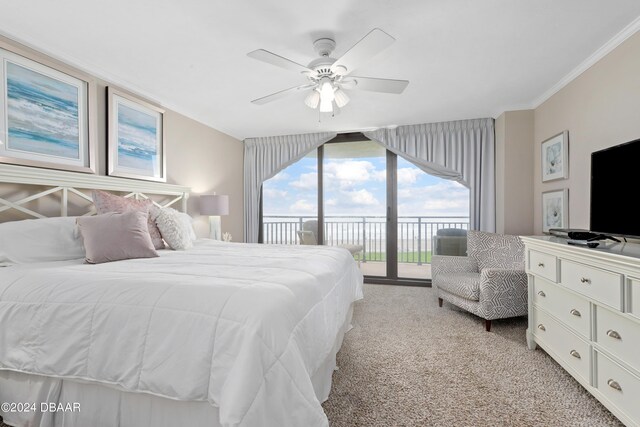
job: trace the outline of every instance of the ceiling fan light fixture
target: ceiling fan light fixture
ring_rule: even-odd
[[[313,109],[317,108],[320,102],[320,93],[315,89],[313,89],[307,96],[305,99],[305,104],[309,107]]]
[[[350,100],[349,96],[341,89],[337,88],[334,93],[334,98],[336,105],[340,108],[345,107],[343,106],[347,105]]]

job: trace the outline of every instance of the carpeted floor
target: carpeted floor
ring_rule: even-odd
[[[434,290],[429,288],[365,285],[365,300],[357,302],[353,322],[354,328],[347,334],[338,358],[339,370],[334,373],[331,397],[323,405],[332,427],[419,426],[523,426],[622,426],[618,421],[559,366],[541,350],[528,351],[525,341],[526,317],[494,322],[492,333],[484,332],[484,321],[445,303],[444,308],[438,308]]]
[[[365,426],[621,426],[622,424],[542,350],[528,351],[525,340],[526,318],[494,321],[491,334],[484,331],[484,321],[445,303],[443,308],[438,307],[435,291],[430,288],[365,285],[365,299],[356,304],[352,330],[347,334],[338,358],[339,370],[334,373],[332,390],[329,400],[323,405],[332,427]]]

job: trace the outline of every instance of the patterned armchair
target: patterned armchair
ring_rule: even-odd
[[[525,261],[523,244],[518,236],[503,235],[469,230],[467,245],[468,257],[452,256],[432,256],[432,285],[437,288],[440,308],[444,300],[485,319],[486,330],[490,332],[492,319],[497,319],[527,315],[527,276],[524,270]]]

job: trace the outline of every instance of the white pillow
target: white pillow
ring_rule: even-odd
[[[154,219],[157,225],[163,238],[169,247],[174,250],[190,249],[193,245],[193,241],[197,239],[192,224],[192,219],[188,214],[180,212],[171,208],[161,208]]]
[[[57,217],[51,218],[26,220],[0,223],[0,263],[27,263],[57,261],[85,258],[85,252],[82,239],[76,228],[76,217]]]

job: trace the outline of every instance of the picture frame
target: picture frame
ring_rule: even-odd
[[[549,233],[549,229],[562,229],[569,228],[568,195],[568,189],[564,189],[542,192],[542,229],[544,233]]]
[[[125,92],[111,87],[107,87],[107,126],[108,130],[107,147],[107,174],[113,176],[162,182],[166,182],[166,166],[164,126],[164,109]]]
[[[97,140],[96,81],[92,77],[24,49],[0,40],[0,163],[97,174],[96,155]]]
[[[542,181],[545,182],[561,179],[566,179],[569,177],[568,136],[568,129],[542,142],[541,147]]]

